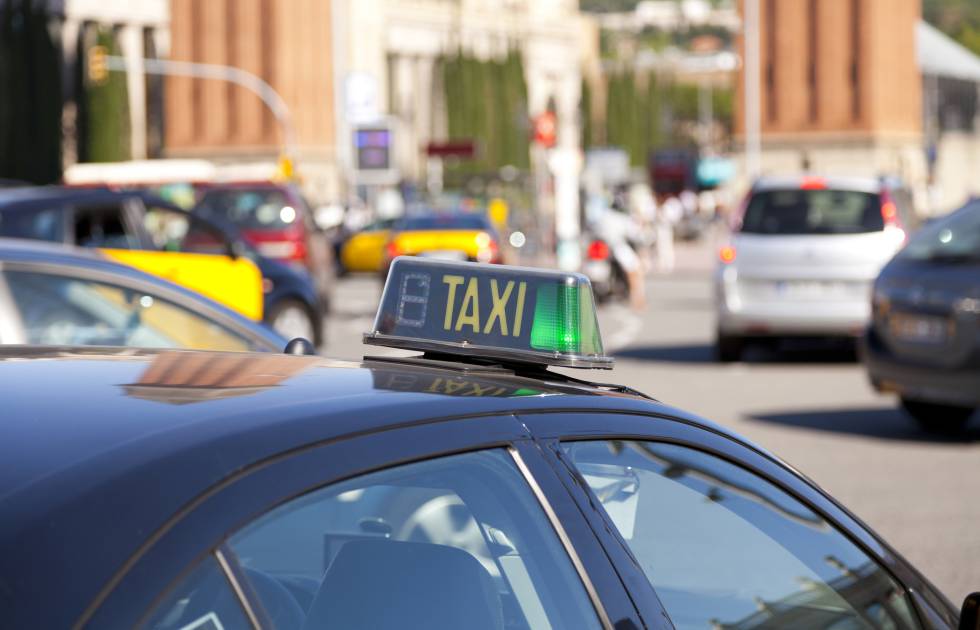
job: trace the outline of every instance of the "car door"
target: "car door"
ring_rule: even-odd
[[[256,264],[244,256],[233,256],[228,253],[228,237],[219,230],[188,214],[163,207],[145,206],[139,199],[133,198],[130,216],[134,234],[129,247],[104,247],[100,250],[112,259],[165,279],[200,293],[256,321],[261,321],[263,314],[263,290],[262,275]]]
[[[443,627],[494,628],[640,628],[640,620],[614,569],[585,520],[543,455],[512,415],[435,422],[316,445],[252,466],[201,495],[148,542],[78,624],[96,627],[200,628]]]
[[[626,551],[636,562],[616,564],[628,573],[639,572],[653,588],[676,629],[797,627],[818,628],[956,628],[956,610],[920,575],[845,510],[768,455],[721,434],[681,421],[636,415],[541,414],[521,416],[570,487],[585,490],[578,497],[583,509],[593,508],[599,515],[596,531],[612,554]],[[647,596],[635,591],[636,574],[624,579],[639,600]]]

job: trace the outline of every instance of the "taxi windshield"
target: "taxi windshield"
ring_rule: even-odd
[[[431,214],[404,218],[396,224],[393,229],[397,231],[453,230],[488,230],[492,228],[486,218],[479,215],[471,214]]]

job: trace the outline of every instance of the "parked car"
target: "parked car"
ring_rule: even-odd
[[[319,345],[324,341],[323,312],[309,276],[261,255],[238,235],[234,226],[194,215],[149,193],[138,191],[117,191],[95,188],[37,187],[0,192],[0,236],[46,240],[100,249],[110,257],[199,292],[253,319],[264,321],[289,337],[304,336]]]
[[[947,217],[929,224],[883,269],[874,286],[872,301],[872,320],[865,334],[862,353],[872,385],[878,390],[898,393],[903,408],[925,428],[930,430],[953,431],[961,429],[980,406],[980,201],[973,201]]]
[[[72,346],[110,346],[200,349],[205,350],[282,352],[287,340],[269,329],[199,294],[129,266],[114,262],[94,250],[20,239],[0,239],[0,344],[18,344]]]
[[[912,209],[900,202],[889,184],[874,179],[802,177],[766,177],[755,183],[734,226],[730,243],[721,249],[715,281],[717,325],[716,350],[720,361],[737,361],[747,340],[809,335],[859,338],[870,318],[870,286],[884,265],[904,243]]]
[[[0,397],[4,402],[4,439],[0,439],[0,618],[9,628],[81,628],[349,630],[565,630],[630,629],[977,630],[980,593],[969,595],[959,610],[918,570],[830,495],[771,453],[722,426],[668,406],[628,387],[549,369],[553,366],[609,369],[586,277],[568,273],[399,257],[394,264],[368,343],[425,353],[340,362],[305,356],[32,347],[0,349]],[[936,515],[926,506],[903,506],[919,517]],[[961,563],[967,570],[977,560],[964,545]]]
[[[331,237],[317,226],[311,209],[296,186],[271,182],[236,182],[204,185],[201,197],[192,211],[199,216],[232,224],[237,227],[244,239],[253,245],[262,256],[282,262],[310,275],[317,294],[319,312],[328,312],[335,282],[335,264]]]

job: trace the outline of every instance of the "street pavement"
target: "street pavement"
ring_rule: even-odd
[[[957,606],[969,592],[980,590],[980,437],[980,417],[975,417],[967,434],[957,440],[924,434],[897,407],[894,397],[874,393],[851,349],[816,346],[750,350],[742,363],[723,365],[712,361],[713,315],[710,277],[716,242],[678,246],[678,267],[671,275],[653,275],[647,285],[648,306],[641,314],[617,303],[600,308],[600,322],[607,351],[617,357],[614,371],[594,374],[600,381],[621,383],[731,428],[778,455],[819,484],[870,525],[932,580]],[[344,278],[339,285],[334,312],[328,320],[328,342],[325,355],[356,360],[367,354],[396,354],[400,351],[361,345],[361,333],[370,329],[382,286],[374,276]]]

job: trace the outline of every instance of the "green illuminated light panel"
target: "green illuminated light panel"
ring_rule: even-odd
[[[590,294],[576,284],[541,284],[537,289],[535,309],[530,338],[531,347],[538,350],[585,355],[601,355],[602,351],[597,332],[594,327],[594,310]]]

